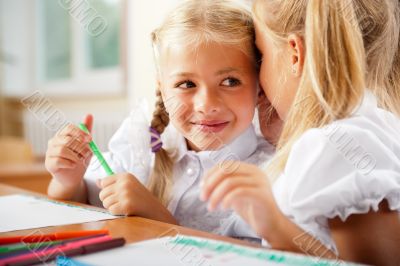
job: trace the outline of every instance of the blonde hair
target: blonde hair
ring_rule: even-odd
[[[394,10],[394,18],[397,24],[395,28],[394,26],[393,36],[397,36],[397,46],[393,61],[393,64],[389,74],[388,84],[386,84],[386,88],[388,88],[387,100],[386,101],[388,109],[390,109],[396,113],[400,116],[400,1],[398,1],[397,6]]]
[[[388,0],[384,1],[360,1],[359,6],[361,18],[360,22],[363,35],[364,45],[366,53],[367,67],[366,83],[368,88],[372,90],[377,97],[380,106],[385,109],[400,115],[400,29],[400,2],[397,0]]]
[[[160,64],[162,52],[166,49],[176,44],[183,44],[187,47],[194,50],[203,44],[211,43],[217,43],[232,46],[239,49],[251,58],[256,62],[255,34],[251,11],[249,7],[239,1],[227,0],[186,0],[170,14],[160,27],[153,31],[151,36],[152,40],[154,55],[158,75],[160,76],[162,70]],[[149,181],[148,188],[165,206],[168,202],[170,189],[172,185],[173,164],[173,160],[165,149],[160,149],[155,155],[155,165]],[[157,98],[151,126],[156,129],[161,135],[169,123],[169,116],[166,111],[160,90],[157,90]]]
[[[283,171],[293,144],[307,130],[313,128],[320,128],[336,120],[348,117],[361,102],[367,86],[375,93],[381,106],[394,112],[399,103],[399,65],[392,61],[396,54],[398,61],[398,18],[391,9],[396,4],[395,13],[399,11],[398,0],[256,0],[253,10],[256,20],[261,27],[262,31],[273,39],[277,47],[286,42],[289,34],[297,34],[305,40],[306,54],[302,76],[296,96],[287,116],[281,136],[277,145],[277,152],[267,172],[272,180],[276,179]],[[367,18],[373,23],[369,27],[362,22]]]

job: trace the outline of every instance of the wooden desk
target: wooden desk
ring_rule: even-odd
[[[0,183],[1,183],[21,188],[40,193],[45,194],[47,193],[47,187],[51,179],[51,175],[47,171],[44,166],[44,162],[39,162],[35,163],[27,164],[22,164],[0,165]]]
[[[127,217],[117,219],[104,221],[92,222],[80,224],[50,227],[16,231],[4,233],[0,233],[0,236],[7,236],[31,234],[34,232],[39,232],[43,234],[61,231],[91,230],[108,229],[112,237],[124,237],[128,243],[136,242],[159,237],[161,236],[181,234],[208,238],[227,241],[233,243],[249,246],[258,247],[260,246],[243,241],[231,238],[216,235],[187,228],[138,217]],[[0,196],[20,193],[30,195],[41,195],[29,191],[2,184],[0,184]],[[88,205],[72,203],[77,205],[86,206]],[[88,206],[92,209],[96,207]]]

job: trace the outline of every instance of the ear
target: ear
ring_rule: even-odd
[[[290,34],[288,38],[289,53],[290,59],[291,73],[296,77],[301,77],[303,70],[304,66],[305,54],[304,43],[303,38],[296,34]]]

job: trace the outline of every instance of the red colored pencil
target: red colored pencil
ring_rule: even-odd
[[[62,240],[72,238],[82,237],[86,236],[104,234],[109,234],[109,230],[88,230],[84,231],[75,231],[59,232],[51,234],[35,235],[20,236],[6,237],[0,237],[0,245],[10,244],[15,243],[21,242],[22,243],[31,243],[49,241]]]

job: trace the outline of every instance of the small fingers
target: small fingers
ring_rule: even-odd
[[[100,184],[103,189],[115,183],[117,179],[117,176],[116,175],[112,175],[110,176],[109,176],[105,178],[103,178],[100,182]]]
[[[125,205],[127,204],[124,204],[119,201],[115,202],[111,205],[108,207],[108,211],[113,215],[125,216],[130,215],[130,214],[126,206]]]
[[[83,157],[84,156],[91,151],[89,147],[88,142],[86,142],[81,138],[75,138],[67,136],[65,137],[59,141],[59,145],[67,147],[74,152]]]
[[[113,205],[117,203],[118,203],[118,199],[117,196],[113,195],[109,196],[103,200],[102,199],[102,203],[104,207],[104,208],[108,209]]]
[[[235,203],[238,202],[238,201],[243,203],[245,198],[246,198],[252,195],[253,193],[253,188],[236,187],[236,188],[232,190],[228,193],[226,195],[222,201],[221,204],[222,208],[226,209],[231,208],[231,209],[235,209]]]
[[[217,187],[220,182],[226,178],[225,173],[217,166],[215,166],[208,172],[206,174],[203,178],[201,186],[202,187],[202,191],[200,195],[200,199],[204,201],[208,199],[213,190]]]
[[[214,189],[210,195],[209,200],[208,207],[209,211],[211,211],[215,210],[220,203],[224,200],[224,198],[237,188],[244,188],[252,186],[256,185],[255,184],[254,180],[252,178],[240,177],[232,177],[234,178],[229,178],[225,179],[219,183],[219,185]]]
[[[89,142],[91,139],[92,138],[90,134],[88,134],[80,129],[76,126],[72,124],[69,124],[58,132],[57,135],[58,136],[62,137],[65,136],[69,136],[75,138],[80,138],[84,140]]]
[[[87,157],[89,153],[91,153],[89,146],[87,141],[80,137],[77,138],[69,136],[59,136],[50,140],[48,145],[49,149],[50,149],[58,147],[65,147],[76,153],[79,157]]]
[[[113,215],[123,215],[123,213],[120,206],[119,206],[118,202],[116,202],[114,203],[107,208],[108,211]]]
[[[67,148],[62,146],[59,146],[49,150],[47,154],[49,158],[55,158],[59,157],[65,159],[67,159],[75,163],[77,163],[78,162],[80,158],[79,158],[78,154],[75,153]]]
[[[100,191],[99,195],[99,199],[102,201],[105,201],[106,199],[114,194],[114,188],[113,186],[109,186],[104,188]]]

